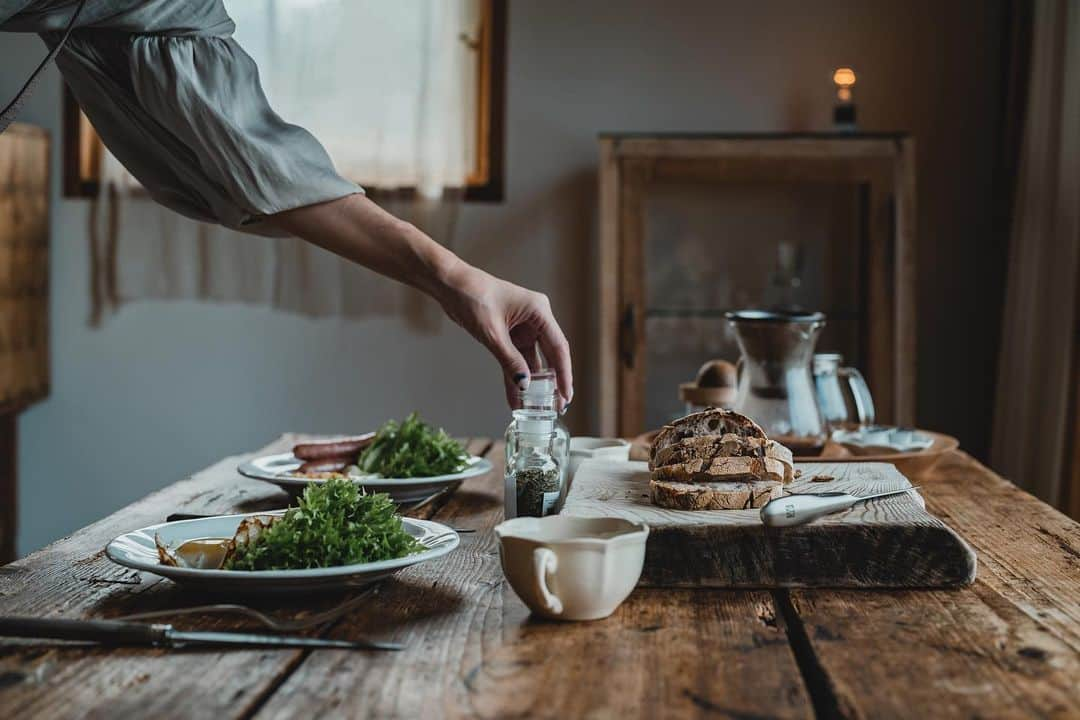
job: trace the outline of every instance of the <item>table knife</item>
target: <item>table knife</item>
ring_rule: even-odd
[[[401,650],[405,646],[394,643],[363,641],[358,642],[309,637],[208,631],[184,631],[167,624],[149,624],[108,620],[83,620],[0,616],[0,636],[92,642],[112,646],[143,646],[177,648],[183,647],[262,648],[326,648],[360,650]]]
[[[786,527],[804,524],[826,515],[845,510],[860,502],[910,492],[917,487],[909,487],[903,489],[890,491],[867,496],[857,496],[842,492],[808,493],[796,493],[771,500],[760,509],[761,520],[765,525],[775,527]]]

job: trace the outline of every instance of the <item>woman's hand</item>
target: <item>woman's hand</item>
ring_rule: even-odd
[[[458,265],[444,275],[445,292],[435,293],[445,312],[490,351],[502,367],[507,401],[512,408],[518,404],[518,393],[528,387],[532,372],[539,369],[538,347],[556,374],[560,408],[569,405],[573,395],[573,381],[569,344],[554,317],[547,296],[504,281],[459,260]]]
[[[382,274],[418,288],[437,300],[449,316],[485,346],[495,356],[502,368],[508,404],[516,406],[518,392],[528,386],[531,372],[538,369],[537,345],[555,371],[562,407],[569,403],[574,393],[569,346],[552,313],[547,297],[496,278],[466,263],[413,226],[388,214],[363,195],[352,195],[336,200],[279,213],[269,220],[274,226]]]

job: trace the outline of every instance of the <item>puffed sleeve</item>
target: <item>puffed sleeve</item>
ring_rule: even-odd
[[[309,132],[282,119],[272,109],[261,88],[256,64],[231,37],[191,35],[151,35],[93,31],[74,34],[56,59],[62,75],[107,147],[158,202],[187,216],[237,229],[255,230],[251,224],[268,215],[361,192],[362,188],[338,175],[327,152]]]

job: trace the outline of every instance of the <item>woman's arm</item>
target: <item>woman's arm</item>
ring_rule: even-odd
[[[569,344],[553,315],[547,297],[496,278],[468,264],[410,224],[392,216],[363,195],[356,194],[335,200],[280,213],[267,220],[280,229],[384,275],[418,288],[436,300],[447,314],[487,348],[497,359],[503,370],[507,399],[512,406],[516,403],[518,390],[528,386],[531,364],[536,365],[533,348],[538,344],[557,375],[558,386],[564,405],[574,396]]]

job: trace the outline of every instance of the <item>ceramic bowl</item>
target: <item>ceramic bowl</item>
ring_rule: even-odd
[[[628,459],[630,450],[630,443],[624,440],[616,438],[582,437],[572,437],[570,441],[568,476],[571,483],[578,468],[585,459],[600,458],[624,461]]]

